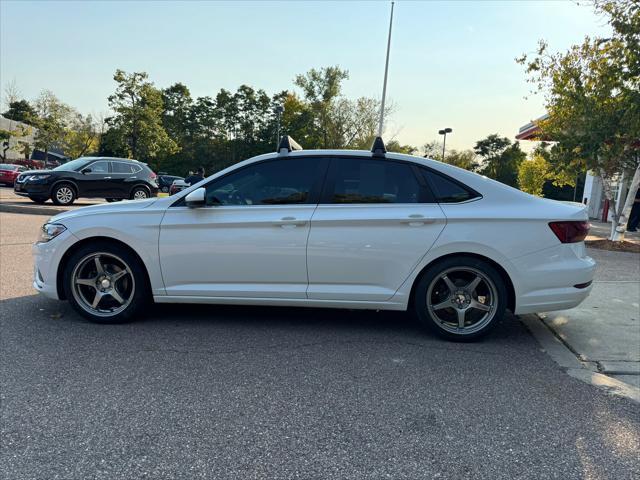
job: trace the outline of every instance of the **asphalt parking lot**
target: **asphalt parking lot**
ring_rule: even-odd
[[[640,407],[627,399],[615,397],[566,375],[543,351],[518,319],[509,316],[485,341],[469,344],[448,343],[421,332],[406,314],[327,310],[199,306],[154,306],[134,324],[107,326],[88,324],[65,303],[43,299],[32,292],[30,246],[46,216],[0,213],[0,329],[1,429],[0,478],[13,479],[349,478],[630,479],[640,476]]]

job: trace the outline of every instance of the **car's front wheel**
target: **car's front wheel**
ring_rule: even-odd
[[[417,284],[414,294],[414,309],[420,323],[433,332],[447,339],[459,341],[470,341],[486,335],[504,315],[507,301],[507,290],[503,279],[493,266],[482,260],[470,257],[452,257],[436,263],[426,270]]]
[[[62,206],[67,206],[73,204],[76,198],[76,195],[74,187],[67,183],[63,183],[56,185],[51,193],[51,197],[54,204]]]
[[[63,273],[65,294],[75,310],[91,321],[99,323],[120,323],[132,320],[149,300],[149,290],[144,267],[139,259],[130,251],[124,247],[106,242],[96,242],[83,246],[73,253],[66,265]]]

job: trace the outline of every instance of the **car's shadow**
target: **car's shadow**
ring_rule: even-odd
[[[127,343],[136,338],[146,342],[149,338],[162,339],[161,343],[166,346],[172,343],[172,338],[179,338],[182,345],[212,342],[218,344],[268,343],[280,339],[296,342],[318,341],[350,341],[371,342],[388,341],[418,343],[443,348],[474,349],[482,345],[482,350],[517,344],[530,344],[533,340],[517,318],[508,313],[486,337],[468,344],[447,341],[425,330],[409,312],[286,307],[175,304],[151,304],[139,318],[130,323],[111,325],[93,324],[74,311],[68,303],[49,300],[37,295],[33,295],[1,301],[0,316],[5,330],[26,329],[33,335],[48,337],[74,337],[73,343],[83,336],[91,343],[98,340],[121,339]]]

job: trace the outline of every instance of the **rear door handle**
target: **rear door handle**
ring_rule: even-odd
[[[104,180],[113,178],[109,176],[106,176],[102,178],[104,179]]]
[[[274,226],[279,226],[283,228],[294,228],[298,226],[302,226],[306,225],[307,222],[303,220],[298,220],[294,217],[293,217],[287,216],[289,217],[284,217],[279,221],[274,222]]]

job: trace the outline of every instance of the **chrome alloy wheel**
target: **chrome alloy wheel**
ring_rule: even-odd
[[[142,189],[135,191],[133,197],[134,200],[138,200],[147,199],[148,197],[148,195],[146,191]]]
[[[132,301],[135,291],[135,281],[130,267],[119,257],[111,253],[99,252],[85,256],[78,262],[71,275],[71,289],[74,297],[78,304],[90,314],[103,317],[108,317],[116,315],[128,307]]]
[[[497,288],[489,277],[477,269],[470,267],[453,267],[442,272],[431,281],[427,290],[426,304],[430,315],[437,322],[439,327],[451,333],[462,335],[471,334],[480,330],[492,320],[495,315],[498,301]]]
[[[71,188],[67,186],[63,186],[58,189],[57,190],[55,194],[56,195],[56,199],[62,204],[66,204],[72,201],[73,197],[73,192]]]

